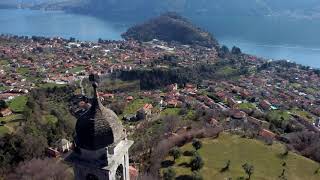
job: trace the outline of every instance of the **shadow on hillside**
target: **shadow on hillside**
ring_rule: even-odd
[[[176,176],[176,180],[192,180],[193,179],[192,176],[188,175],[181,175],[177,177]]]
[[[174,161],[170,160],[166,160],[161,162],[161,167],[163,168],[167,168],[174,165]]]
[[[183,152],[183,155],[186,156],[193,156],[194,154],[194,152],[193,151],[189,151],[187,150]]]
[[[187,167],[186,168],[190,167],[190,164],[185,162],[181,163],[177,166],[183,167]]]

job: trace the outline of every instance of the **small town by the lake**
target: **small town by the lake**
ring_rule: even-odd
[[[320,173],[320,70],[316,59],[318,55],[315,41],[305,37],[305,43],[299,42],[299,36],[294,41],[284,35],[282,41],[285,47],[277,45],[279,35],[275,30],[265,33],[265,40],[257,38],[251,45],[256,34],[250,30],[250,37],[246,34],[230,33],[230,39],[220,33],[229,27],[220,20],[209,23],[208,18],[227,16],[236,23],[236,16],[249,17],[254,14],[257,19],[271,18],[282,27],[304,21],[305,23],[318,20],[316,3],[293,1],[291,5],[282,2],[277,4],[270,0],[241,2],[227,1],[156,1],[146,4],[146,0],[131,2],[127,0],[112,1],[92,0],[30,0],[22,2],[16,0],[0,2],[0,22],[8,25],[0,29],[0,180],[159,180],[319,180]],[[266,45],[269,33],[275,34],[272,46]],[[4,11],[18,16],[4,16]],[[20,18],[20,24],[10,20]],[[281,25],[283,18],[289,22]],[[209,28],[220,23],[221,27]],[[292,41],[300,46],[291,46]],[[288,30],[291,35],[298,32]],[[13,26],[20,28],[10,31]],[[253,49],[254,44],[259,48]]]

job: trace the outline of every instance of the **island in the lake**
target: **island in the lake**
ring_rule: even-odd
[[[198,45],[208,47],[218,47],[218,43],[216,39],[208,32],[206,32],[195,26],[189,21],[176,13],[167,13],[155,18],[154,18],[142,24],[129,28],[122,36],[125,40],[132,39],[145,42],[150,41],[154,39],[158,39],[164,41],[171,42],[169,41],[174,41],[178,42],[182,44],[187,44]]]

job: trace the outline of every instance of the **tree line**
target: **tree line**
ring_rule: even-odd
[[[119,78],[122,80],[129,81],[136,80],[140,80],[140,85],[141,89],[154,89],[161,88],[173,83],[178,83],[179,85],[183,85],[187,83],[192,83],[199,84],[202,80],[207,79],[215,80],[221,79],[225,79],[242,75],[249,73],[246,68],[242,68],[236,67],[232,61],[225,60],[227,61],[221,61],[215,64],[210,64],[200,63],[193,65],[189,67],[173,67],[168,69],[162,68],[139,69],[128,71],[121,71],[119,74]],[[235,69],[232,73],[221,73],[221,69],[228,66]]]
[[[53,87],[55,88],[37,89],[32,90],[28,98],[27,104],[23,113],[25,120],[22,125],[18,128],[16,132],[7,135],[0,139],[0,176],[3,176],[16,167],[21,162],[30,160],[34,158],[41,158],[45,157],[45,151],[46,147],[51,146],[58,140],[62,138],[72,139],[75,124],[75,120],[68,110],[68,102],[73,90],[69,87]],[[57,122],[51,122],[44,118],[48,115],[48,114],[57,118]]]

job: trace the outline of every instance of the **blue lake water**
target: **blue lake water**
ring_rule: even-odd
[[[7,33],[15,35],[22,35],[33,36],[31,35],[44,36],[48,37],[57,36],[67,38],[74,37],[81,40],[96,40],[99,38],[110,39],[114,40],[121,39],[121,32],[126,30],[113,23],[103,21],[93,17],[83,15],[73,14],[69,14],[59,11],[44,11],[26,10],[19,9],[15,10],[0,10],[0,33]]]
[[[203,24],[204,27],[213,33],[220,43],[231,47],[235,45],[241,48],[243,52],[271,59],[287,59],[295,62],[313,67],[320,68],[320,37],[317,32],[320,28],[320,21],[316,20],[301,20],[269,19],[250,17],[251,18],[241,17],[216,17],[200,21],[194,20],[199,24]],[[31,36],[33,35],[51,37],[56,36],[67,38],[74,37],[80,40],[95,41],[99,38],[117,40],[121,39],[121,35],[126,29],[126,25],[119,22],[110,22],[84,15],[72,14],[56,11],[13,10],[0,10],[0,33],[6,33],[16,35],[24,35]]]
[[[255,42],[243,40],[235,38],[224,38],[220,39],[221,43],[226,45],[230,48],[235,45],[241,48],[242,51],[249,54],[255,55],[269,59],[273,59],[277,60],[282,59],[289,60],[297,63],[316,68],[320,68],[320,48],[314,47],[304,47],[300,45],[288,45],[268,44],[264,44],[260,42]]]

